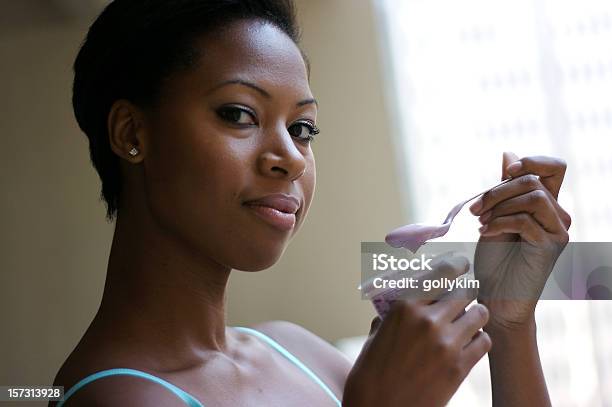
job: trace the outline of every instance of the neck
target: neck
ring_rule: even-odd
[[[204,350],[226,351],[226,326],[225,311],[227,282],[231,270],[186,248],[179,239],[164,232],[155,222],[149,221],[142,216],[127,213],[118,217],[111,249],[104,292],[100,308],[94,321],[101,331],[116,341],[121,341],[122,348],[135,347],[155,356],[160,364],[165,356],[175,364],[197,364]]]

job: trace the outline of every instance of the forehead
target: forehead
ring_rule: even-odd
[[[276,87],[293,89],[300,92],[305,96],[309,96],[310,92],[305,62],[297,45],[281,30],[272,24],[255,20],[239,20],[226,25],[221,29],[200,39],[195,45],[200,53],[200,60],[196,70],[203,85],[213,86],[225,80],[238,79],[248,80],[263,86],[272,88]]]

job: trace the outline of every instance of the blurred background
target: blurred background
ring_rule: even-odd
[[[296,0],[305,49],[312,62],[311,87],[320,104],[319,123],[322,133],[313,145],[318,165],[317,193],[306,224],[277,265],[261,273],[234,273],[230,281],[228,321],[231,325],[247,325],[278,318],[298,323],[333,343],[353,359],[357,355],[375,312],[356,290],[360,277],[360,241],[381,241],[390,229],[411,222],[440,222],[455,203],[495,184],[500,176],[502,151],[512,151],[519,155],[554,155],[568,161],[568,171],[559,200],[574,218],[570,233],[572,241],[612,241],[612,2],[579,0]],[[99,179],[89,161],[87,139],[76,126],[71,107],[72,62],[90,23],[107,2],[103,0],[0,0],[0,125],[3,198],[0,205],[4,233],[0,234],[0,313],[3,323],[0,338],[0,385],[49,385],[59,367],[78,341],[99,306],[114,225],[105,222]],[[540,351],[554,406],[612,406],[612,303],[605,301],[543,301],[538,306]],[[490,389],[487,360],[478,363],[450,405],[490,406]],[[445,240],[477,241],[477,220],[462,211]]]

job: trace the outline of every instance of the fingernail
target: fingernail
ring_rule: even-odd
[[[475,216],[483,207],[483,202],[481,198],[480,198],[470,206],[470,210]]]
[[[484,214],[480,216],[479,221],[482,223],[484,223],[488,221],[491,217],[491,210],[488,211],[484,213]]]
[[[520,170],[522,166],[522,162],[521,161],[517,161],[511,164],[507,167],[507,171],[511,174],[515,174],[516,173]]]
[[[487,228],[488,225],[484,225],[479,228],[479,232],[482,233],[486,232]]]

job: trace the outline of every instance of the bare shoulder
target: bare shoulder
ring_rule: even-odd
[[[122,374],[102,377],[90,382],[75,392],[65,403],[65,407],[75,407],[86,406],[90,407],[131,406],[137,407],[154,405],[168,407],[184,407],[185,403],[174,393],[161,385],[145,378]],[[63,386],[65,393],[82,380],[94,373],[120,366],[124,364],[101,349],[94,358],[88,352],[77,350],[70,355],[57,374],[54,381],[53,386]],[[55,407],[56,403],[51,402],[48,407]]]
[[[328,342],[305,328],[288,321],[275,320],[261,323],[252,328],[261,331],[275,340],[298,358],[324,381],[337,395],[341,396],[345,382],[352,365],[349,359],[340,351]]]
[[[143,407],[148,406],[179,407],[185,407],[185,402],[172,392],[161,385],[139,377],[120,375],[122,376],[111,376],[96,380],[81,389],[68,399],[64,405],[67,407],[100,407],[123,406]],[[49,404],[50,407],[55,404]]]

